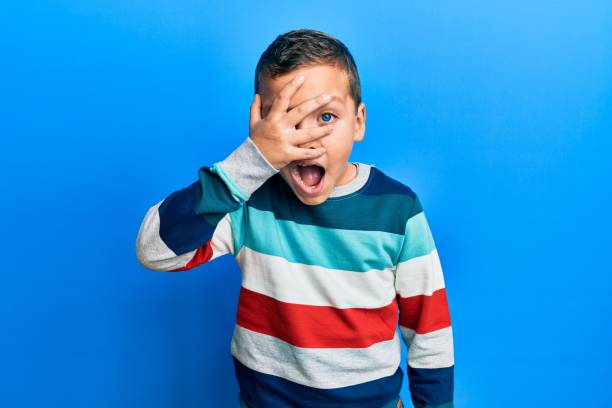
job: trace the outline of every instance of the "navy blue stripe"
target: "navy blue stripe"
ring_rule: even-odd
[[[177,255],[183,254],[193,250],[205,244],[214,232],[215,227],[194,212],[194,208],[196,201],[196,191],[199,187],[199,182],[196,182],[185,188],[177,191],[169,195],[162,203],[159,208],[160,228],[160,237],[169,248]]]
[[[392,178],[374,166],[371,166],[371,173],[372,181],[366,185],[362,192],[362,195],[370,195],[374,196],[379,195],[386,195],[390,194],[395,195],[403,195],[413,197],[414,193],[412,189],[401,182]]]
[[[271,211],[277,219],[292,221],[302,224],[341,229],[368,231],[380,231],[404,235],[406,222],[414,213],[416,194],[407,186],[391,178],[372,165],[368,181],[363,188],[346,196],[328,198],[324,203],[314,206],[310,206],[303,203],[297,198],[287,183],[278,172],[257,189],[247,202],[248,206],[264,211]]]
[[[408,365],[408,370],[409,388],[411,393],[411,397],[416,408],[420,408],[426,406],[436,406],[453,400],[454,374],[454,365],[449,367],[431,369],[421,368],[413,368]]]
[[[226,214],[239,208],[241,204],[234,200],[229,189],[223,180],[216,174],[210,171],[209,167],[203,166],[198,170],[198,180],[186,187],[174,192],[164,199],[158,210],[160,221],[160,237],[169,248],[177,255],[184,254],[201,246],[211,239],[217,224]]]
[[[240,392],[246,400],[258,407],[291,408],[334,408],[346,406],[353,408],[361,408],[382,407],[399,394],[401,389],[404,374],[399,366],[393,375],[375,380],[351,386],[328,389],[313,388],[284,379],[280,377],[259,372],[246,366],[232,356],[234,362],[236,377],[240,387]]]
[[[415,194],[413,201],[413,205],[408,217],[409,219],[422,212],[423,212],[423,210],[419,197]]]

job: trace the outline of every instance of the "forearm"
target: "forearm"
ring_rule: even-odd
[[[240,213],[244,204],[250,197],[268,178],[278,172],[264,157],[249,137],[223,160],[210,166],[202,166],[198,172],[198,180],[186,187],[174,192],[150,208],[147,212],[141,224],[136,241],[136,252],[139,263],[149,269],[159,271],[187,270],[227,253],[233,253],[232,222],[240,222]]]
[[[438,253],[425,214],[415,194],[415,202],[407,221],[404,241],[396,267],[396,289],[400,312],[399,327],[408,350],[407,363],[409,386],[413,403],[416,408],[449,408],[453,406],[454,370],[454,354],[452,328],[444,278]]]

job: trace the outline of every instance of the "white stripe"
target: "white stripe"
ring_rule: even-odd
[[[417,333],[412,329],[399,325],[401,333],[408,350],[407,357],[407,364],[414,368],[439,368],[448,367],[454,364],[454,353],[452,325],[438,330],[422,334]]]
[[[234,254],[233,234],[232,233],[230,215],[228,213],[219,221],[211,238],[211,244],[213,251],[212,257],[209,262],[218,257],[229,253]]]
[[[413,258],[398,264],[396,270],[397,279],[395,284],[397,292],[400,296],[405,297],[420,295],[430,295],[437,290],[445,287],[445,283],[437,250],[433,249],[429,254]]]
[[[242,363],[252,369],[264,373],[277,376],[306,386],[324,389],[349,386],[393,375],[399,365],[401,357],[401,344],[399,335],[396,330],[393,339],[380,342],[366,348],[303,348],[294,346],[273,336],[262,334],[242,327],[236,324],[231,342],[231,353]]]
[[[340,308],[358,307],[367,308],[376,308],[385,306],[392,302],[396,295],[394,285],[394,273],[392,268],[362,272],[358,272],[336,269],[330,269],[317,265],[313,265],[291,262],[282,257],[265,254],[244,246],[236,257],[243,274],[242,286],[250,290],[261,293],[283,302],[321,306],[330,306]]]
[[[149,208],[141,224],[136,241],[136,255],[140,264],[146,268],[156,271],[166,271],[183,266],[190,260],[195,253],[195,250],[188,253],[177,256],[164,242],[161,238],[159,233],[160,223],[158,208],[162,204],[163,200],[161,200],[153,206]]]
[[[136,255],[137,259],[142,266],[154,271],[168,271],[185,266],[193,257],[196,253],[197,249],[178,255],[173,252],[160,237],[160,219],[158,210],[163,201],[163,199],[153,206],[149,208],[140,226],[136,241]],[[213,248],[213,252],[211,260],[227,253],[233,253],[233,241],[229,217],[227,213],[219,222],[214,232],[211,244]]]

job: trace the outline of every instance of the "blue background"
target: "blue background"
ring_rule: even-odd
[[[236,407],[236,386],[229,348],[241,275],[231,255],[185,274],[154,273],[142,268],[135,259],[135,237],[146,210],[160,199],[196,180],[198,168],[226,157],[247,136],[253,73],[259,56],[276,35],[295,28],[315,28],[338,37],[350,47],[360,72],[367,111],[365,140],[355,144],[351,160],[371,163],[419,192],[431,225],[444,269],[455,338],[456,407],[583,407],[610,404],[611,281],[610,154],[612,127],[612,4],[608,1],[545,1],[335,2],[206,4],[200,1],[131,1],[4,2],[0,16],[0,142],[2,281],[0,287],[0,407]],[[409,401],[407,386],[401,396]]]

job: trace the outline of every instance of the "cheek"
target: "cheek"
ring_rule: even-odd
[[[332,133],[320,139],[325,148],[332,154],[336,156],[343,156],[351,151],[354,136],[353,133],[353,129],[346,125],[341,125],[343,126],[336,125]]]
[[[355,122],[350,120],[336,121],[334,130],[332,134],[337,136],[337,139],[341,139],[343,143],[352,142],[355,132]]]

